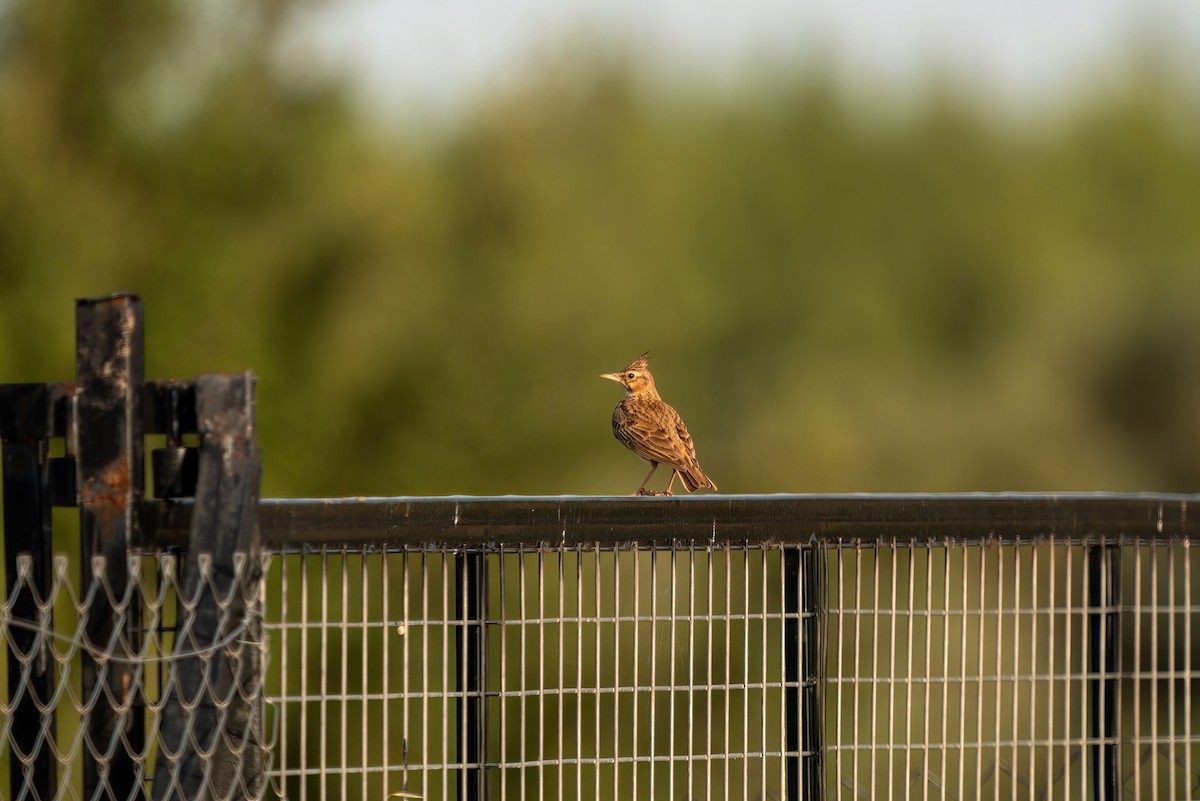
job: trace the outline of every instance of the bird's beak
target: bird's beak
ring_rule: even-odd
[[[612,380],[620,384],[622,381],[620,373],[609,373],[607,374],[599,374],[598,378],[599,377],[607,379]]]

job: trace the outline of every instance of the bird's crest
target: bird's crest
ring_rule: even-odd
[[[647,351],[628,364],[624,369],[625,371],[634,370],[640,370],[647,369],[650,351]]]

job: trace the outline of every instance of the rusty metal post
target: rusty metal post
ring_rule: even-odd
[[[51,428],[53,385],[39,384],[0,385],[0,438],[3,452],[4,556],[11,619],[34,626],[43,625],[38,606],[48,598],[51,579],[51,494],[48,444]],[[45,799],[56,795],[56,766],[51,749],[44,744],[55,740],[55,717],[40,714],[38,704],[49,704],[54,688],[54,664],[45,651],[46,641],[32,628],[13,626],[8,628],[8,686],[11,705],[10,799],[32,794]]]
[[[137,672],[128,658],[141,650],[141,603],[129,594],[128,557],[130,545],[138,540],[144,469],[141,408],[144,361],[143,310],[139,297],[124,292],[107,298],[76,301],[76,365],[78,448],[82,564],[80,584],[85,596],[99,580],[86,616],[86,641],[91,649],[115,658],[98,661],[84,650],[81,671],[82,698],[92,711],[85,714],[86,741],[83,766],[84,797],[132,798],[145,770],[136,758],[144,749],[144,704]],[[103,557],[103,576],[93,575],[94,557]]]
[[[264,780],[261,696],[262,679],[261,622],[253,612],[260,576],[257,510],[261,465],[255,434],[254,377],[246,374],[200,376],[196,388],[197,420],[201,438],[198,479],[183,581],[182,611],[165,698],[152,796],[155,801],[188,801],[199,798],[259,798]]]

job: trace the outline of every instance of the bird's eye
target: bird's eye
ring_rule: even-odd
[[[627,374],[627,379],[631,379],[635,378],[635,373],[631,372]]]

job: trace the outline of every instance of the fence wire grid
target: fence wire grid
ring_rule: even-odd
[[[269,604],[269,632],[280,711],[284,735],[277,746],[278,774],[290,798],[381,798],[397,792],[420,798],[783,798],[790,770],[820,755],[788,748],[787,714],[815,716],[815,676],[787,678],[784,666],[787,636],[818,622],[804,581],[784,582],[784,546],[687,548],[593,547],[546,549],[499,546],[480,550],[428,548],[369,554],[334,548],[282,555],[272,565],[270,582],[282,590]],[[802,692],[813,697],[808,707],[796,704]]]
[[[870,540],[833,536],[803,544],[757,543],[560,545],[332,545],[277,548],[260,560],[237,560],[253,592],[239,593],[197,559],[196,582],[184,582],[181,558],[163,553],[129,559],[127,591],[109,599],[117,619],[109,642],[89,642],[86,619],[95,594],[107,591],[103,560],[82,567],[59,556],[36,622],[13,617],[14,599],[33,585],[10,586],[0,614],[0,635],[23,669],[5,671],[0,706],[0,795],[8,791],[10,764],[52,759],[57,781],[48,796],[30,790],[20,798],[80,798],[79,762],[84,751],[109,762],[123,756],[139,767],[133,787],[103,787],[97,798],[488,799],[600,798],[777,799],[788,798],[1099,799],[1200,797],[1200,713],[1197,709],[1197,555],[1189,539]],[[35,698],[45,722],[33,752],[18,751],[13,710],[33,688],[26,678],[39,659],[53,666],[52,695]],[[215,600],[220,612],[210,647],[195,649],[191,635],[202,596]],[[88,718],[102,700],[142,727],[118,726],[100,741]],[[99,672],[84,693],[80,680],[89,661]],[[202,716],[198,688],[215,717]]]

